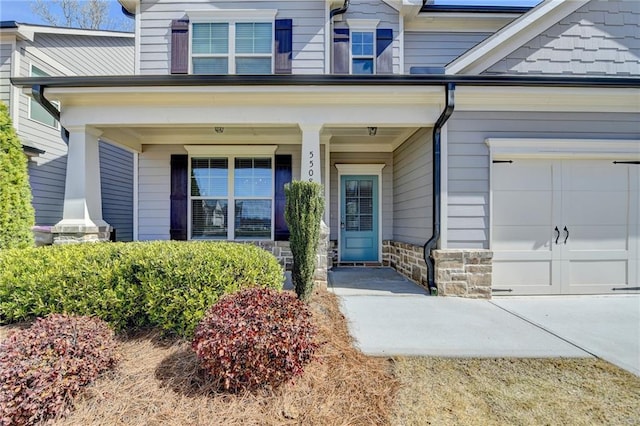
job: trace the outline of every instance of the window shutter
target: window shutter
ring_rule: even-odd
[[[343,29],[338,28],[334,29],[333,50],[333,74],[349,74],[349,64],[350,60],[349,43],[349,29]]]
[[[376,34],[376,74],[393,74],[393,50],[392,46],[393,40],[393,29],[377,29]]]
[[[187,74],[189,67],[189,20],[173,20],[171,26],[171,74]]]
[[[188,155],[171,155],[171,179],[170,210],[170,236],[171,240],[187,240],[187,205],[188,199],[187,195],[188,185]]]
[[[284,189],[285,184],[292,182],[292,155],[275,155],[275,224],[274,235],[276,241],[287,241],[289,238],[289,231],[285,219],[285,211],[286,197]]]
[[[275,74],[292,74],[292,19],[280,19],[275,21]]]

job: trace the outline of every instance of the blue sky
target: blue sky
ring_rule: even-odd
[[[36,24],[45,24],[45,22],[37,16],[32,13],[31,8],[32,0],[0,0],[0,21],[15,21],[23,23]],[[115,0],[109,0],[110,9],[110,17],[118,20],[125,16],[122,13],[120,4]]]
[[[31,0],[0,0],[0,20],[5,21],[16,21],[24,23],[37,24],[44,24],[44,21],[31,12]],[[533,6],[541,0],[435,0],[435,4],[476,5],[492,5],[515,6]],[[115,0],[109,0],[111,17],[118,20],[123,16],[119,3]]]

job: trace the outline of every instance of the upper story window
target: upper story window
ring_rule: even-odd
[[[353,31],[351,38],[351,74],[374,74],[375,62],[374,44],[375,35],[373,31]]]
[[[29,118],[40,123],[58,129],[58,123],[49,112],[32,98],[30,98],[29,103]],[[39,68],[31,64],[30,75],[33,77],[46,77],[50,75]],[[52,102],[55,106],[59,107],[59,104],[56,102]]]
[[[382,74],[392,74],[394,58],[393,53],[393,29],[378,28],[379,20],[367,19],[347,19],[347,27],[342,26],[334,29],[333,39],[332,68],[334,74],[357,74],[361,75]]]
[[[224,23],[194,23],[192,31],[192,73],[197,74],[271,74],[273,70],[273,24],[269,22],[226,22]]]

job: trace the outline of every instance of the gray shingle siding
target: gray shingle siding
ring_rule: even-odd
[[[521,112],[456,112],[448,122],[448,248],[489,248],[489,150],[485,143],[486,138],[536,138],[591,139],[640,139],[640,129],[638,125],[638,115],[629,113],[543,113]]]
[[[12,44],[8,43],[2,43],[0,46],[0,101],[4,102],[8,107],[10,102],[10,94],[11,86],[9,81],[11,70],[11,64]]]
[[[640,1],[593,0],[521,47],[488,69],[485,73],[490,74],[562,74],[585,75],[640,75]]]

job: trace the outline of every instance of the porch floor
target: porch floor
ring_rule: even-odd
[[[419,296],[428,296],[428,291],[412,282],[391,268],[387,267],[335,267],[328,272],[328,289],[339,296],[400,296],[404,295]]]

